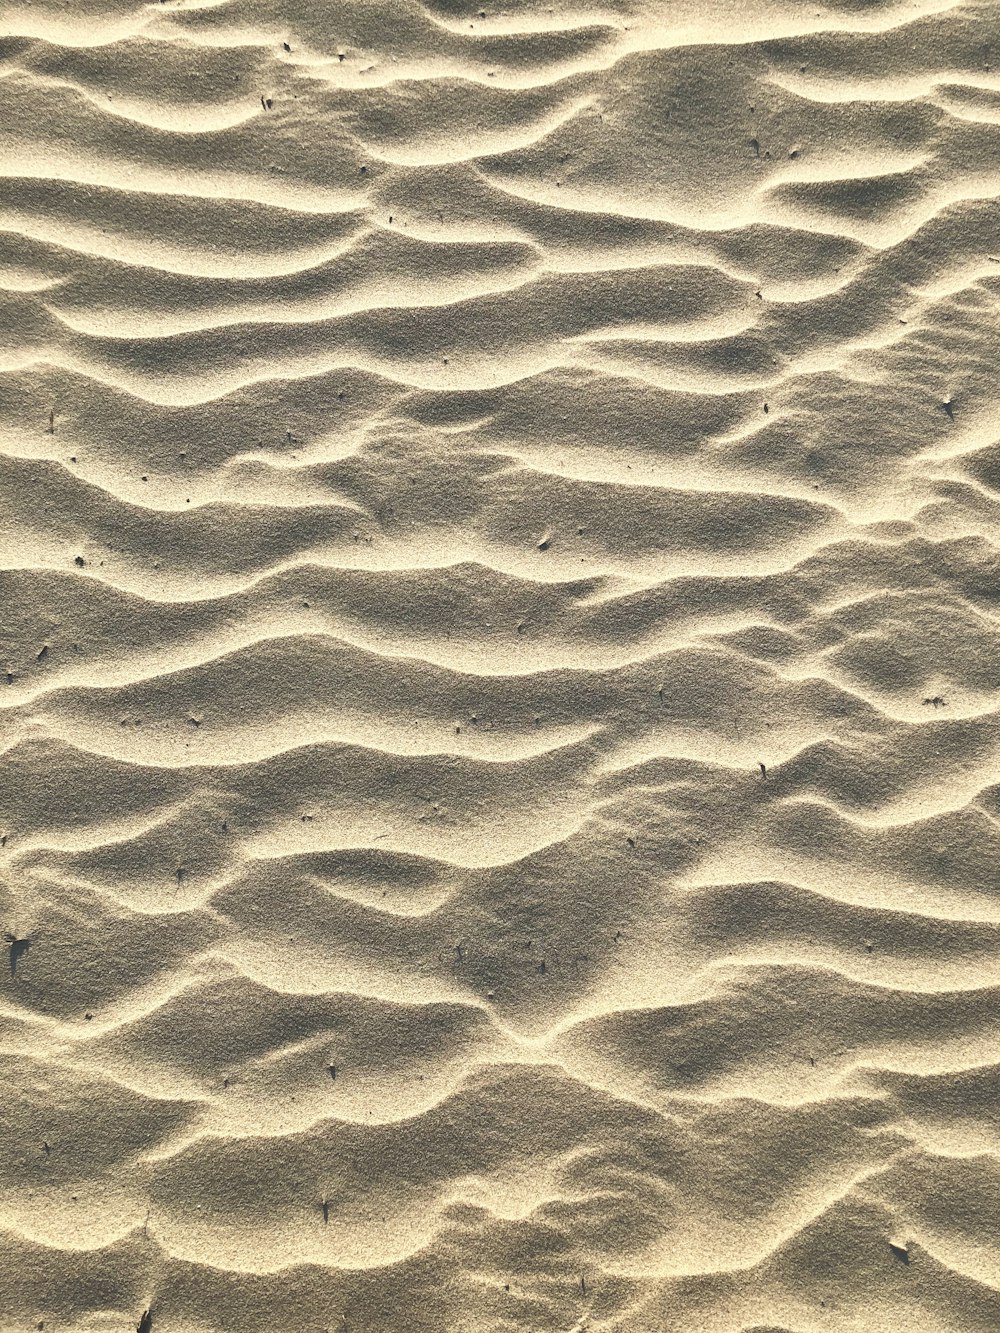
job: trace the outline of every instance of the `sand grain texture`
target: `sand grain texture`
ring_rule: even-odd
[[[553,0],[26,0],[0,7],[0,745],[0,920],[10,957],[0,1002],[0,1330],[95,1333],[661,1333],[995,1333],[1000,1326],[1000,555],[1000,6],[935,0]]]

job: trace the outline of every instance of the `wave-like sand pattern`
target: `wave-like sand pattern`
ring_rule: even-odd
[[[0,161],[0,672],[0,892],[10,962],[0,1009],[7,1115],[0,1131],[0,1328],[158,1333],[661,1333],[994,1333],[1000,1326],[1000,904],[1000,425],[1000,9],[938,0],[669,0],[343,0],[20,0],[2,7]]]

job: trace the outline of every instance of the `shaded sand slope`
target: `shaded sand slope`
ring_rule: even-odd
[[[2,5],[0,46],[0,913],[10,955],[0,998],[0,1329],[128,1333],[151,1310],[153,1333],[661,1333],[994,1333],[1000,1326],[1000,556],[1000,7],[926,0],[615,0],[576,4],[531,0],[29,0]]]

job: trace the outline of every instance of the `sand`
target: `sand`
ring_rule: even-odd
[[[169,1333],[995,1333],[1000,1327],[1000,555],[1000,6],[975,0],[580,0],[11,0],[2,6],[0,156],[0,923],[10,951],[0,1001],[0,1330]]]

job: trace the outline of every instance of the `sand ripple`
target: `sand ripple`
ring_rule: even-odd
[[[0,602],[0,897],[11,962],[0,1003],[0,1055],[10,1112],[0,1136],[1,1328],[199,1333],[512,1333],[523,1330],[992,1333],[1000,1326],[1000,903],[1000,453],[995,392],[1000,366],[1000,9],[927,0],[839,0],[555,2],[232,0],[11,0],[0,27]]]

